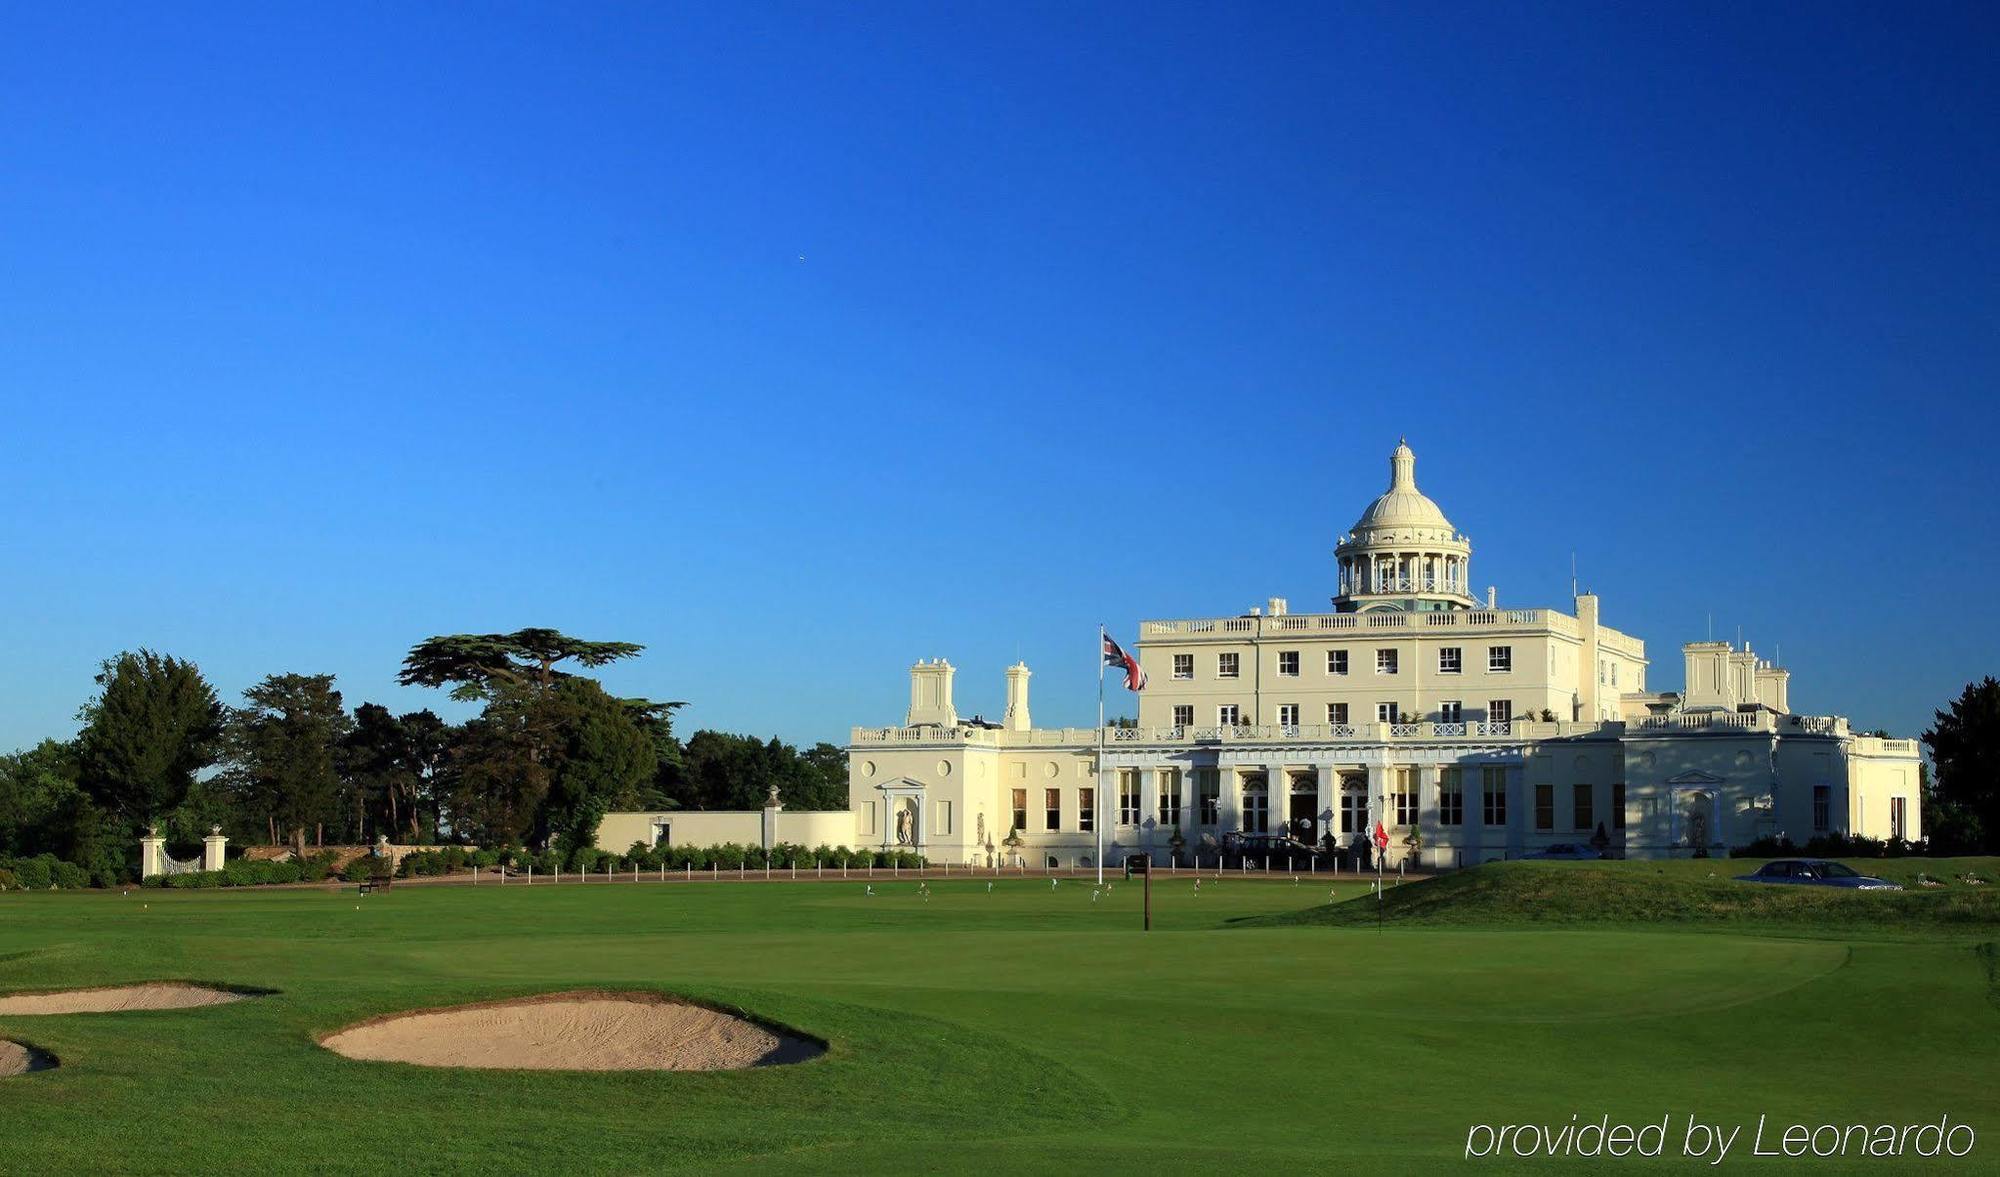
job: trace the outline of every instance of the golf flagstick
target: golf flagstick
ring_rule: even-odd
[[[1101,798],[1104,791],[1105,720],[1104,675],[1107,634],[1105,627],[1100,624],[1100,639],[1097,648],[1098,680],[1098,703],[1097,732],[1098,736],[1096,786],[1093,792],[1092,816],[1096,842],[1096,854],[1097,886],[1103,886],[1103,834],[1101,818]]]

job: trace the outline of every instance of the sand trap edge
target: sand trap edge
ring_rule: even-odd
[[[163,1013],[203,1008],[276,995],[281,990],[267,988],[181,978],[165,979],[157,978],[90,985],[0,991],[0,1000],[19,998],[54,997],[97,992],[108,992],[155,987],[190,988],[230,995],[225,1001],[116,1010],[29,1012],[0,1010],[0,1017],[69,1017],[116,1013]]]
[[[822,1060],[834,1051],[830,1040],[726,1003],[652,990],[584,988],[531,994],[401,1010],[370,1016],[313,1036],[317,1046],[352,1062],[419,1067],[431,1070],[472,1071],[486,1070],[533,1074],[720,1074],[794,1068]],[[782,1039],[793,1039],[814,1049],[813,1056],[795,1062],[744,1067],[704,1069],[640,1068],[603,1071],[578,1068],[495,1068],[439,1065],[396,1060],[354,1058],[329,1045],[330,1040],[348,1032],[408,1018],[492,1008],[573,1002],[583,1000],[609,1000],[694,1007],[746,1021]]]
[[[57,1056],[30,1043],[16,1039],[0,1039],[0,1079],[19,1077],[55,1069],[62,1064]]]

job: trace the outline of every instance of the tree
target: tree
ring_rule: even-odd
[[[130,826],[150,823],[183,802],[199,771],[214,762],[223,720],[222,704],[194,664],[141,649],[106,661],[95,679],[102,691],[78,713],[85,726],[77,741],[78,780],[91,799]]]
[[[671,794],[671,784],[682,767],[682,745],[672,731],[672,714],[686,704],[681,701],[657,703],[645,699],[630,698],[621,700],[634,722],[648,737],[653,747],[656,765],[653,779],[642,786],[634,800],[635,808],[652,809],[676,808],[679,804]]]
[[[413,844],[424,840],[425,819],[428,814],[431,831],[436,830],[437,812],[433,784],[448,747],[449,727],[428,709],[396,716],[378,704],[366,703],[355,709],[353,726],[340,745],[339,768],[350,802],[363,817],[363,825]],[[357,835],[366,838],[365,828]]]
[[[1935,711],[1935,724],[1922,735],[1935,767],[1935,783],[1925,821],[1936,843],[1958,849],[1978,849],[1990,853],[2000,849],[2000,682],[1991,676],[1970,685],[1944,710]]]
[[[48,827],[53,816],[74,796],[80,796],[74,746],[46,739],[34,748],[0,757],[0,856],[31,856],[51,849],[48,843]]]
[[[615,699],[590,679],[573,679],[556,684],[541,701],[551,712],[549,727],[563,736],[560,752],[552,767],[549,791],[536,825],[567,859],[581,848],[594,844],[597,828],[606,812],[635,805],[640,788],[652,782],[658,761],[653,736],[636,723],[630,701]]]
[[[432,637],[411,648],[398,679],[404,685],[453,686],[452,697],[465,701],[490,700],[500,686],[524,687],[537,694],[572,675],[557,668],[559,663],[572,662],[584,667],[596,667],[639,654],[645,646],[627,642],[585,641],[547,628],[528,628],[505,634],[463,634]]]
[[[307,829],[340,817],[341,778],[336,765],[337,752],[353,726],[330,675],[277,674],[269,676],[243,693],[249,706],[231,712],[228,731],[231,772],[239,797],[264,814],[274,836],[290,840],[297,855],[303,856]]]
[[[765,741],[749,736],[705,730],[696,732],[684,749],[680,770],[668,781],[667,792],[682,805],[693,809],[760,809],[774,785],[788,808],[804,810],[846,809],[847,801],[845,754],[831,744],[820,744],[805,755],[775,738]]]
[[[462,725],[446,761],[440,783],[446,825],[452,838],[501,845],[522,841],[530,831],[548,791],[552,773],[552,733],[545,728],[546,713],[535,705],[538,697],[522,685],[507,683],[497,685],[484,713]]]

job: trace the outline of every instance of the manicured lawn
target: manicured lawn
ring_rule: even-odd
[[[1083,881],[931,882],[929,900],[911,882],[825,883],[410,887],[377,896],[305,891],[0,895],[0,990],[180,978],[277,989],[275,996],[200,1010],[0,1019],[0,1033],[56,1053],[62,1068],[0,1082],[0,1171],[240,1171],[628,1173],[1434,1171],[1443,1166],[1514,1172],[1531,1161],[1460,1161],[1470,1123],[1612,1117],[1651,1122],[1694,1113],[1735,1124],[1763,1114],[1813,1123],[1954,1118],[1982,1131],[1969,1173],[2000,1159],[2000,1056],[1989,928],[1831,927],[1809,936],[1618,925],[1582,929],[1431,923],[1386,929],[1258,923],[1328,902],[1327,882],[1181,879],[1155,884],[1155,932],[1139,933],[1139,885],[1123,882],[1099,901]],[[575,987],[656,988],[738,1005],[828,1039],[830,1054],[805,1066],[716,1074],[581,1074],[442,1071],[346,1060],[316,1046],[318,1034],[387,1011]],[[1812,1161],[1809,1172],[1935,1171],[1936,1161]],[[1541,1162],[1549,1171],[1590,1172],[1593,1161]],[[1651,1170],[1707,1167],[1671,1160],[1624,1163]],[[1367,893],[1348,879],[1340,899]]]

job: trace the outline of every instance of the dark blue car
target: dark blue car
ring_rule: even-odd
[[[1862,890],[1901,891],[1901,885],[1871,876],[1864,875],[1838,862],[1809,859],[1781,859],[1767,863],[1755,873],[1737,877],[1741,882],[1826,886]]]

